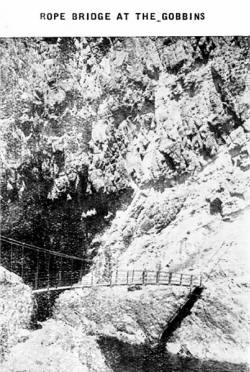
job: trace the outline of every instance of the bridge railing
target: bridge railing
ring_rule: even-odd
[[[43,289],[63,288],[77,286],[85,287],[100,286],[114,286],[153,285],[170,285],[187,287],[202,286],[202,277],[197,275],[160,270],[115,270],[108,276],[101,279],[96,278],[92,275],[83,276],[84,259],[74,256],[38,247],[1,236],[0,265],[22,277],[24,282],[31,286],[34,290]]]
[[[8,270],[22,277],[24,282],[29,285],[34,289],[58,286],[72,285],[74,283],[79,282],[83,275],[83,268],[85,263],[84,259],[71,255],[46,249],[29,244],[20,242],[14,239],[1,236],[0,239],[0,265],[4,267]]]
[[[138,270],[117,270],[113,271],[109,278],[96,279],[93,275],[88,275],[82,278],[81,283],[82,287],[101,286],[121,286],[146,285],[169,285],[189,287],[202,286],[202,276],[182,273],[175,273],[170,271]]]

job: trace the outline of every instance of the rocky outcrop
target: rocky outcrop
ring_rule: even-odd
[[[168,262],[182,260],[185,269],[185,257],[178,253],[180,249],[185,254],[186,246],[190,247],[186,254],[188,260],[191,253],[190,249],[196,250],[198,246],[211,245],[207,233],[210,225],[217,226],[211,236],[220,231],[220,226],[230,223],[249,206],[249,171],[248,167],[249,159],[249,145],[248,134],[244,134],[242,130],[236,129],[232,134],[232,143],[228,146],[224,147],[214,160],[205,166],[202,171],[183,183],[178,184],[161,192],[152,188],[147,190],[138,190],[129,208],[125,211],[118,212],[109,230],[99,240],[99,244],[103,247],[99,250],[96,260],[100,268],[105,271],[105,262],[107,261],[107,267],[115,268],[136,266],[141,268],[156,269],[160,265],[174,269],[174,265]],[[98,237],[94,242],[98,245]]]
[[[29,332],[27,329],[30,324],[33,310],[33,300],[31,290],[28,286],[24,285],[16,275],[11,273],[0,267],[0,363],[4,361],[7,358],[11,348],[19,342],[25,341],[29,337]]]

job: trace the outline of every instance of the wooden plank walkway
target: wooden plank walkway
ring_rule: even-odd
[[[138,286],[178,286],[187,287],[191,289],[197,286],[202,286],[202,276],[198,276],[187,274],[162,271],[134,270],[125,271],[116,271],[112,274],[110,278],[105,281],[98,281],[92,276],[83,277],[82,281],[76,284],[60,286],[61,285],[49,286],[37,289],[33,289],[33,293],[36,294],[42,293],[68,290],[80,288],[84,289],[85,288],[106,287],[123,286],[129,287]]]

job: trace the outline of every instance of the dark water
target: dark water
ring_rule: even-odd
[[[178,356],[162,351],[153,350],[147,347],[127,344],[110,337],[111,338],[104,338],[99,340],[99,345],[106,359],[106,362],[114,372],[249,372],[247,365],[213,361],[214,360],[203,361],[193,357],[183,358],[185,357]]]

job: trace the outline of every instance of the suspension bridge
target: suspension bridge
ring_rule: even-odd
[[[99,279],[95,278],[93,274],[88,274],[83,276],[85,260],[76,256],[66,254],[18,241],[4,236],[0,236],[0,266],[5,267],[9,271],[22,277],[24,283],[30,286],[35,295],[46,293],[50,296],[50,293],[79,288],[125,286],[129,289],[141,289],[141,286],[174,286],[187,287],[189,291],[183,302],[173,314],[168,319],[156,346],[160,350],[164,350],[166,344],[176,329],[179,328],[183,320],[190,314],[194,305],[199,299],[205,287],[205,282],[211,278],[211,275],[225,253],[229,245],[225,244],[216,249],[209,261],[210,263],[207,268],[207,272],[202,275],[194,275],[183,273],[159,270],[158,271],[144,270],[115,270],[106,278]]]
[[[4,267],[8,270],[20,276],[27,285],[31,286],[34,294],[80,288],[88,288],[102,286],[126,286],[130,288],[134,286],[149,285],[179,286],[191,288],[202,287],[202,276],[158,270],[159,271],[147,270],[114,270],[108,278],[99,279],[95,278],[93,274],[83,276],[85,260],[79,257],[46,249],[30,244],[24,243],[8,237],[1,236],[0,255],[0,265]]]

